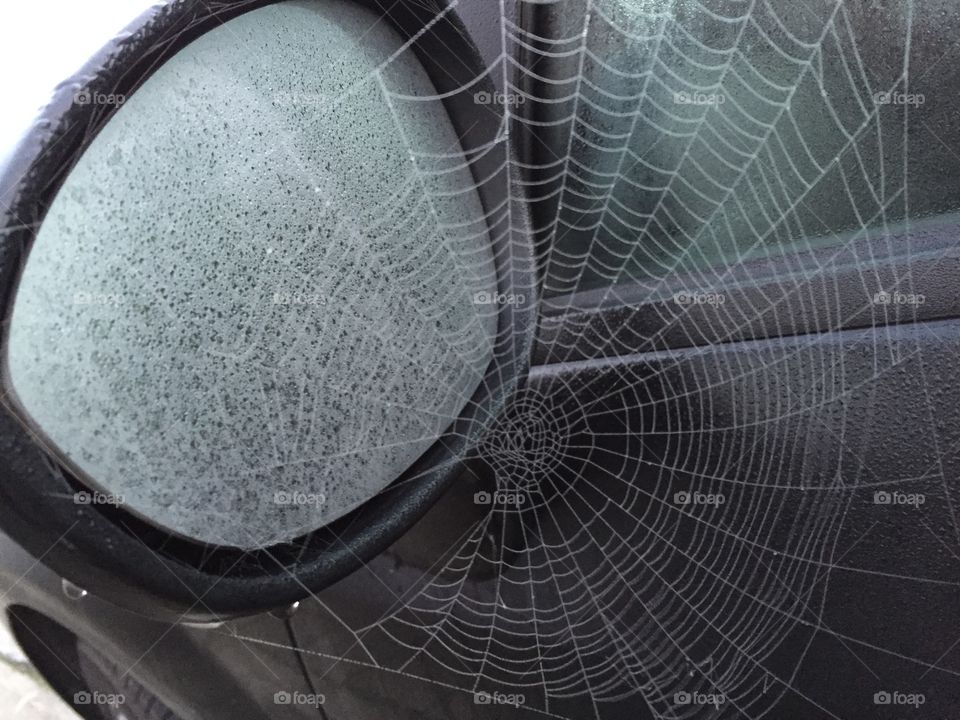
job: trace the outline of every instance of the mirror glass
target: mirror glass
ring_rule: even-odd
[[[44,219],[20,279],[7,341],[7,379],[23,413],[93,491],[93,502],[116,502],[170,532],[205,542],[251,549],[293,539],[347,513],[391,483],[443,434],[476,392],[492,356],[498,311],[484,299],[497,293],[496,273],[483,209],[456,133],[423,67],[386,22],[348,0],[295,1],[269,5],[233,19],[187,45],[128,98],[91,95],[81,101],[121,104],[70,173]]]

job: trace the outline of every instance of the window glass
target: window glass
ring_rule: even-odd
[[[914,253],[917,233],[955,224],[960,174],[960,136],[951,117],[956,111],[958,8],[947,2],[841,2],[809,0],[697,3],[684,0],[576,0],[548,6],[527,26],[527,120],[541,129],[541,141],[534,140],[531,175],[537,225],[543,242],[546,296],[629,282],[658,287],[664,278],[691,273],[714,285],[728,268],[759,258],[841,247],[861,247],[851,255],[873,263],[878,254]]]

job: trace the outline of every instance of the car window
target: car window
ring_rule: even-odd
[[[593,0],[574,13],[569,6],[537,14],[527,36],[526,115],[547,130],[533,147],[539,231],[544,239],[544,295],[631,283],[654,289],[664,278],[691,273],[707,286],[722,283],[725,270],[752,260],[861,244],[852,262],[872,263],[879,254],[911,253],[914,233],[956,225],[960,140],[949,118],[955,103],[956,64],[952,57],[959,9],[946,2],[925,4],[921,15],[907,2],[842,3],[809,1],[702,4],[682,1]]]

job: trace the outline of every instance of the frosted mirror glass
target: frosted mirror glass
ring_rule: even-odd
[[[21,277],[8,335],[7,370],[19,406],[90,488],[93,502],[115,502],[168,531],[197,540],[251,549],[292,539],[341,517],[395,480],[442,435],[474,395],[491,359],[497,321],[495,308],[478,300],[496,293],[496,273],[480,200],[453,127],[426,73],[388,24],[351,2],[283,2],[241,15],[188,44],[128,98],[90,96],[86,102],[123,102],[66,179],[42,224]]]

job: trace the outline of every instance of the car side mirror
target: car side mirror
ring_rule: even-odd
[[[414,2],[385,3],[344,0],[290,0],[285,2],[175,3],[148,13],[61,90],[4,175],[8,204],[0,254],[7,326],[4,345],[6,409],[0,428],[6,447],[0,526],[73,582],[123,604],[148,591],[177,613],[205,617],[277,607],[341,578],[398,538],[437,498],[524,375],[534,326],[535,284],[531,242],[508,146],[509,117],[474,98],[492,87],[478,55],[453,13]],[[158,563],[174,573],[176,581],[157,573]]]

